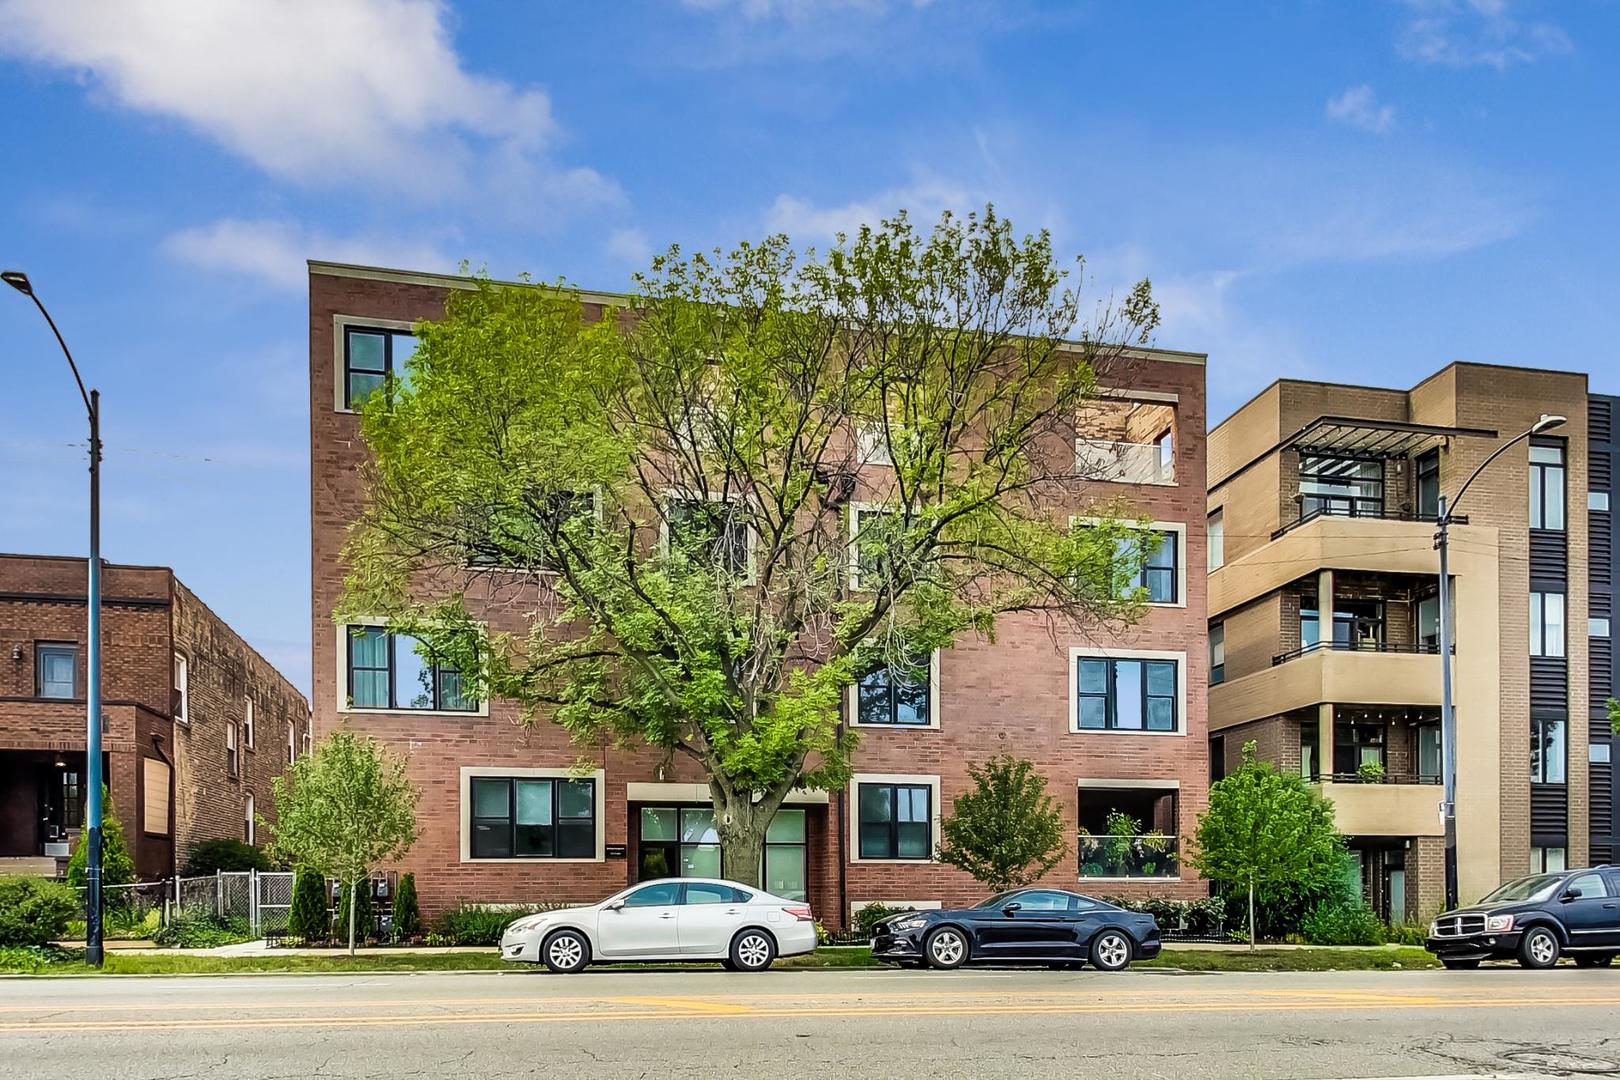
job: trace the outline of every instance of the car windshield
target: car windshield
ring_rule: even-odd
[[[992,895],[974,907],[980,909],[989,909],[1002,907],[1023,890],[1011,890]]]
[[[1506,883],[1484,897],[1483,902],[1539,900],[1550,894],[1562,879],[1562,875],[1544,875],[1526,877]]]

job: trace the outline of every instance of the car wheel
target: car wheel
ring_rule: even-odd
[[[967,939],[963,932],[953,927],[946,927],[936,930],[928,936],[924,944],[925,955],[928,963],[931,967],[942,970],[951,970],[959,967],[968,959],[969,948]]]
[[[1519,962],[1523,967],[1535,969],[1553,968],[1559,958],[1560,950],[1559,942],[1553,932],[1545,926],[1535,926],[1526,931],[1521,941],[1519,949]]]
[[[730,951],[729,961],[739,972],[757,972],[767,970],[775,959],[776,947],[770,934],[759,929],[748,929],[739,933],[733,940]]]
[[[1443,958],[1441,962],[1445,970],[1477,970],[1482,962],[1478,959],[1465,959]]]
[[[1131,943],[1124,934],[1116,930],[1105,930],[1093,939],[1090,950],[1090,956],[1093,966],[1099,970],[1109,972],[1122,970],[1128,966],[1131,958]]]
[[[590,959],[589,943],[581,932],[565,929],[552,934],[542,945],[541,956],[544,963],[553,973],[564,974],[577,973],[586,967]]]
[[[1574,958],[1575,966],[1583,968],[1609,967],[1614,959],[1612,955],[1577,954]]]

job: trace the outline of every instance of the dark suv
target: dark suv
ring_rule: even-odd
[[[1473,906],[1445,912],[1432,922],[1425,945],[1449,969],[1475,969],[1483,960],[1516,958],[1525,968],[1551,968],[1565,952],[1581,967],[1607,966],[1620,951],[1620,868],[1606,866],[1530,876],[1502,885]]]

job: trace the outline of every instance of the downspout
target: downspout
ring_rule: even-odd
[[[836,829],[838,860],[838,892],[839,912],[837,924],[846,931],[849,925],[848,920],[847,873],[848,859],[845,821],[847,790],[847,785],[836,792],[836,810],[835,819],[831,824]],[[842,717],[836,730],[836,739],[841,742],[845,732],[845,725]],[[840,703],[841,717],[844,705]]]

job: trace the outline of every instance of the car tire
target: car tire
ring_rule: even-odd
[[[1101,932],[1093,938],[1090,948],[1090,962],[1098,971],[1111,972],[1123,970],[1129,966],[1132,954],[1131,940],[1121,931],[1109,929]]]
[[[924,941],[924,955],[929,966],[939,970],[953,970],[965,963],[969,954],[969,942],[964,932],[954,927],[942,927],[932,932]]]
[[[1478,959],[1468,959],[1442,958],[1441,963],[1446,970],[1477,970],[1482,962]]]
[[[766,931],[755,928],[749,928],[739,932],[734,938],[729,949],[729,962],[736,971],[745,973],[762,972],[770,967],[776,956],[776,947],[773,937]]]
[[[736,972],[740,970],[734,962],[729,957],[722,960],[721,965],[723,969],[729,972]]]
[[[1560,947],[1557,937],[1551,929],[1545,926],[1534,926],[1525,931],[1519,946],[1518,957],[1521,966],[1532,969],[1544,969],[1553,967],[1557,962],[1560,952]]]
[[[1589,968],[1608,967],[1612,964],[1614,957],[1609,955],[1576,954],[1573,959],[1576,966],[1582,968]]]
[[[572,974],[583,970],[590,962],[590,945],[584,935],[578,931],[570,929],[561,929],[547,937],[541,946],[540,953],[542,961],[551,972],[558,974]]]

